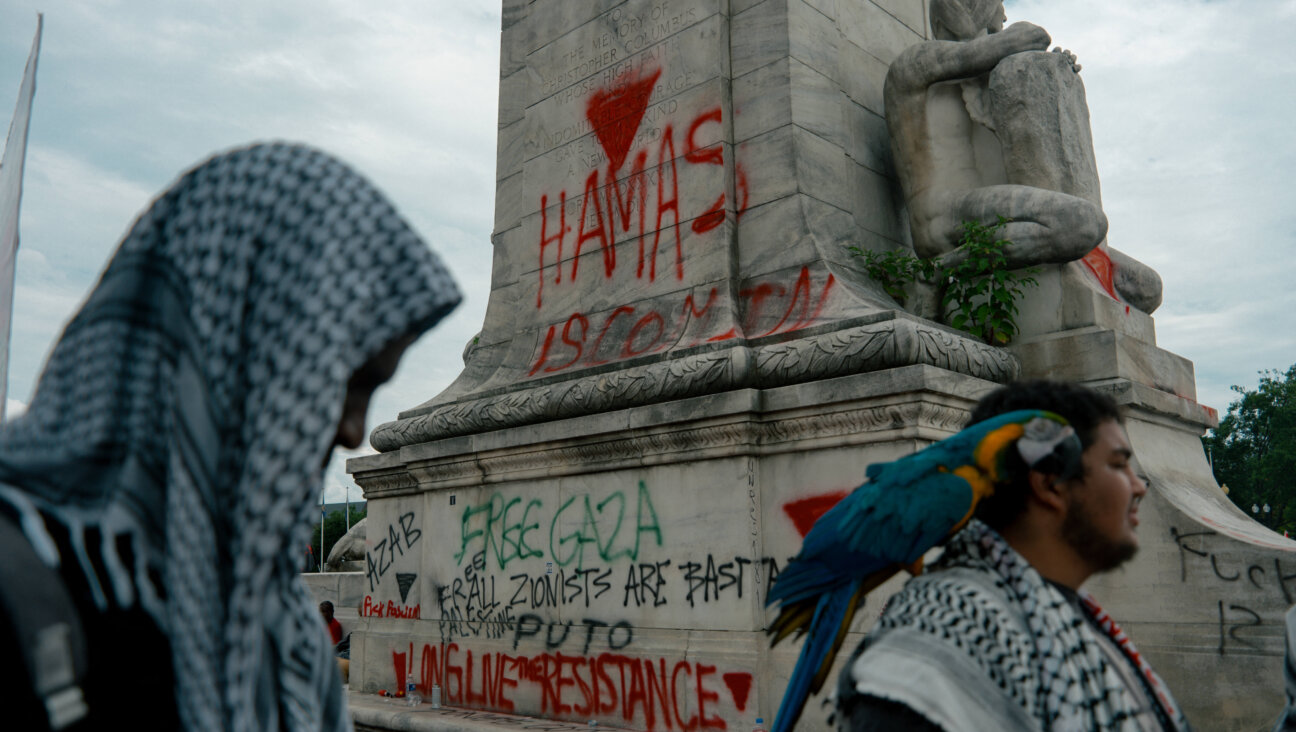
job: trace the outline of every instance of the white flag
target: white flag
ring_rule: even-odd
[[[43,19],[39,13],[36,33],[26,66],[13,118],[9,130],[0,167],[0,421],[4,418],[7,393],[9,345],[12,314],[16,252],[19,243],[18,230],[23,172],[31,108],[36,86],[36,75]]]

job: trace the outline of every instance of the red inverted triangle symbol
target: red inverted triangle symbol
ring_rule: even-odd
[[[791,519],[798,533],[804,538],[818,519],[848,494],[848,491],[835,491],[809,497],[788,503],[783,506],[783,510]]]
[[[602,89],[593,94],[588,103],[586,114],[600,143],[608,156],[612,171],[617,171],[625,160],[646,110],[656,81],[662,72],[658,68],[647,76],[640,77],[638,70],[629,72],[610,89]]]
[[[745,711],[749,695],[752,682],[752,674],[748,673],[726,673],[721,676],[724,682],[729,689],[734,700],[735,707],[741,712]]]

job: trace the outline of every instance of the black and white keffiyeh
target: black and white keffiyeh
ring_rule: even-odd
[[[324,707],[325,694],[341,697],[337,674],[315,605],[297,574],[299,551],[308,542],[325,461],[334,439],[350,375],[391,341],[429,328],[459,303],[459,292],[438,259],[368,181],[325,153],[289,144],[263,144],[219,154],[184,174],[135,221],[98,283],[51,353],[27,413],[0,428],[0,499],[48,564],[80,565],[98,607],[142,607],[170,638],[180,722],[191,730],[350,729],[344,703]],[[49,530],[55,523],[71,548],[71,556],[60,556]]]
[[[890,599],[875,628],[844,672],[838,695],[844,708],[857,695],[867,695],[905,704],[946,729],[1139,730],[1137,700],[1101,648],[1095,628],[1108,635],[1137,672],[1152,703],[1152,713],[1163,730],[1188,730],[1188,723],[1167,688],[1109,616],[1085,593],[1074,604],[985,524],[976,519],[949,541],[939,561]]]

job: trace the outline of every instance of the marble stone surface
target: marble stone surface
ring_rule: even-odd
[[[533,403],[556,382],[573,382],[563,392],[585,393],[606,378],[643,382],[644,371],[669,371],[670,388],[637,389],[634,403],[649,403],[753,383],[744,364],[763,358],[752,350],[759,338],[800,338],[811,351],[832,345],[820,337],[829,330],[850,331],[861,317],[887,317],[896,305],[867,277],[847,246],[885,250],[905,246],[906,230],[883,116],[882,89],[887,63],[905,47],[925,38],[921,0],[758,0],[603,0],[586,3],[538,0],[508,5],[503,24],[492,289],[483,328],[465,351],[465,368],[453,386],[380,428],[375,444],[388,451],[410,439],[445,437],[424,419],[418,430],[409,422],[440,410],[447,422],[504,425],[515,412],[519,423],[617,406],[617,401],[581,397],[554,411],[503,408],[499,398],[514,393],[511,403]],[[721,349],[739,358],[735,377],[721,384],[696,364]],[[783,361],[779,384],[828,377],[810,366],[824,360]],[[996,378],[980,364],[987,356],[968,361],[967,374]],[[956,350],[979,351],[972,340]],[[1015,370],[994,365],[1001,377]],[[849,350],[853,338],[836,340]]]

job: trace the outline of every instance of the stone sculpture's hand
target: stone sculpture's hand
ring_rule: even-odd
[[[1069,50],[1058,47],[1053,48],[1053,53],[1059,53],[1065,56],[1072,66],[1074,72],[1079,73],[1083,67],[1077,62],[1077,58],[1075,54]]]
[[[1051,42],[1051,38],[1047,31],[1041,27],[1027,21],[1019,21],[1009,26],[1002,33],[1013,37],[1014,45],[1019,45],[1023,51],[1028,50],[1046,50]]]

